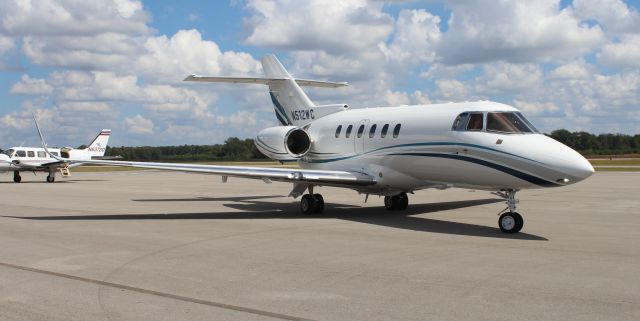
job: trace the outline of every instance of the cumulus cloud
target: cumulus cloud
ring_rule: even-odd
[[[250,34],[246,37],[245,44],[290,50],[320,50],[336,54],[364,50],[375,46],[388,37],[393,30],[393,17],[381,11],[383,3],[364,0],[350,0],[329,2],[322,0],[305,1],[304,5],[294,0],[284,0],[270,1],[250,0],[245,4],[252,14],[244,20]]]
[[[387,46],[385,42],[380,44],[381,49],[385,54],[388,60],[404,63],[409,63],[413,64],[420,63],[431,63],[435,58],[435,48],[439,42],[441,37],[441,33],[439,28],[440,18],[424,10],[420,10],[401,10],[395,24],[396,26],[391,43]]]
[[[124,119],[124,124],[126,129],[128,133],[137,134],[149,134],[153,133],[153,129],[154,125],[153,121],[142,116],[139,114],[133,117],[128,117]]]
[[[637,10],[631,8],[621,0],[574,0],[573,5],[576,15],[582,20],[594,20],[607,31],[615,34],[624,33],[636,33],[640,32],[640,16]]]
[[[623,36],[619,42],[611,43],[605,45],[597,56],[599,62],[605,65],[617,67],[633,67],[637,68],[640,67],[640,34],[630,35]]]
[[[589,26],[583,23],[575,16],[570,8],[560,9],[558,0],[514,1],[475,1],[454,2],[450,4],[452,11],[448,24],[448,31],[443,35],[438,51],[439,60],[446,64],[480,63],[499,60],[514,62],[556,61],[575,57],[588,52],[604,42],[604,34],[599,26]]]
[[[10,90],[10,93],[14,94],[31,95],[47,95],[53,93],[53,87],[47,83],[44,79],[31,78],[26,74],[21,77],[21,80],[13,85]]]

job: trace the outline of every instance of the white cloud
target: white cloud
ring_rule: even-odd
[[[380,44],[381,49],[384,53],[388,60],[406,64],[407,63],[415,64],[418,63],[431,63],[435,58],[435,48],[441,37],[441,33],[439,28],[440,18],[422,9],[420,10],[401,10],[395,24],[396,26],[392,41],[388,46],[385,42]]]
[[[621,0],[574,0],[573,5],[576,15],[582,20],[594,19],[598,24],[602,25],[605,31],[611,32],[615,34],[624,33],[636,33],[640,32],[640,16],[636,10],[631,8]]]
[[[506,93],[520,91],[536,86],[542,81],[542,71],[539,65],[533,64],[514,64],[503,62],[484,64],[484,72],[477,80],[476,91],[485,95],[492,94]]]
[[[386,104],[386,106],[392,106],[407,105],[410,103],[410,99],[408,95],[404,92],[387,90],[384,95],[383,97]]]
[[[12,38],[8,37],[6,37],[0,34],[0,55],[5,53],[13,49],[14,49],[15,45],[14,41]]]
[[[516,99],[514,102],[514,106],[519,109],[523,112],[529,115],[537,115],[544,112],[551,111],[557,111],[558,107],[554,103],[548,102],[535,102],[521,101]]]
[[[59,104],[60,111],[83,112],[108,112],[113,110],[110,105],[106,103],[102,102],[79,102],[76,101],[72,102],[64,102]]]
[[[453,79],[440,79],[435,81],[438,88],[438,94],[445,99],[449,99],[453,101],[462,101],[468,99],[468,90],[465,85],[465,84],[460,81]]]
[[[579,60],[562,65],[559,66],[550,72],[548,76],[549,79],[569,79],[567,80],[585,79],[590,77],[591,73],[588,66],[583,60]]]
[[[47,84],[44,79],[32,78],[25,74],[21,78],[21,80],[13,85],[10,90],[10,93],[14,94],[31,95],[48,95],[52,93],[53,89],[51,85]]]
[[[378,45],[379,41],[384,41],[393,30],[393,18],[387,14],[382,12],[382,3],[364,0],[327,1],[321,0],[305,1],[303,6],[299,1],[292,0],[263,1],[259,0],[248,0],[246,6],[252,14],[244,21],[250,32],[245,41],[245,44],[290,50],[320,50],[337,54],[370,49]]]
[[[473,0],[475,1],[451,2],[452,13],[448,23],[448,30],[443,36],[438,51],[439,60],[447,64],[478,63],[501,60],[512,62],[556,61],[575,57],[590,51],[604,41],[604,35],[599,26],[588,26],[575,17],[570,8],[560,9],[558,0],[517,1],[513,0],[499,1],[489,1]]]
[[[597,56],[599,62],[605,65],[619,67],[632,67],[636,68],[640,67],[640,34],[635,35],[622,36],[620,42],[612,43],[605,45]]]
[[[154,124],[152,120],[145,118],[139,114],[133,117],[128,117],[124,119],[124,124],[126,129],[128,133],[137,134],[149,134],[153,133]]]

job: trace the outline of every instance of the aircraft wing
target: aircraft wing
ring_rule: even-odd
[[[236,177],[278,181],[297,183],[303,183],[316,185],[337,186],[369,186],[377,183],[373,176],[359,172],[324,170],[313,170],[289,168],[252,167],[191,164],[144,162],[100,160],[84,160],[80,161],[68,160],[69,163],[93,164],[119,166],[142,168],[197,173]]]

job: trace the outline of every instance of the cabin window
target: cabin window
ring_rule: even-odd
[[[59,156],[58,152],[53,151],[55,152],[51,152],[50,151],[51,155],[58,157],[59,157]]]
[[[385,138],[386,137],[389,126],[389,124],[385,124],[382,128],[381,133],[381,138]]]
[[[369,138],[373,138],[375,135],[375,133],[377,126],[376,124],[373,124],[370,129],[369,134]]]
[[[481,113],[473,113],[471,114],[470,114],[468,123],[466,129],[469,131],[481,131],[483,128],[484,115]]]
[[[527,123],[514,112],[489,112],[487,115],[487,131],[506,133],[530,133],[535,131],[528,127]]]
[[[35,152],[33,151],[27,151],[27,156],[30,157],[35,157]]]
[[[16,157],[26,157],[26,152],[23,150],[17,150],[16,153]]]
[[[393,138],[397,138],[400,132],[401,124],[397,124],[394,128],[393,133]]]
[[[336,130],[335,135],[335,136],[337,139],[340,135],[342,127],[342,125],[339,125]]]
[[[39,151],[37,152],[38,158],[46,158],[46,153],[43,151]]]
[[[365,125],[364,124],[359,126],[357,134],[357,138],[361,138],[365,128]]]
[[[349,125],[346,130],[346,138],[349,138],[352,130],[353,129],[353,125]]]

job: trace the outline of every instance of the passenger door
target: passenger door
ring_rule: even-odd
[[[365,149],[365,140],[367,136],[367,129],[369,121],[369,119],[363,119],[365,120],[361,120],[354,130],[355,130],[354,137],[354,150],[356,154],[360,154],[364,153]]]

